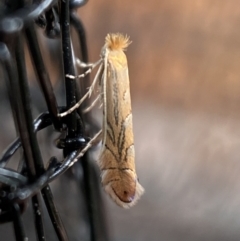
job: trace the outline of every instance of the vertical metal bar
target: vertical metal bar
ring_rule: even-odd
[[[15,72],[14,74],[11,68],[11,56],[9,50],[6,45],[2,42],[0,42],[0,62],[2,63],[3,69],[3,78],[5,81],[7,89],[8,94],[8,98],[10,102],[11,108],[13,110],[15,105],[13,96],[12,95],[11,89],[9,81],[9,78],[14,78],[13,76],[17,74]],[[16,117],[14,112],[12,112],[14,121],[16,120]],[[0,164],[1,165],[3,165],[4,161]],[[16,127],[16,122],[15,125]]]
[[[80,44],[81,51],[82,55],[82,58],[83,62],[87,63],[89,61],[88,58],[88,50],[87,46],[86,35],[84,27],[81,21],[77,15],[73,12],[71,12],[70,17],[71,23],[74,27],[77,32]]]
[[[13,204],[12,208],[13,216],[13,222],[15,233],[15,235],[16,241],[25,241],[29,238],[27,238],[25,233],[23,224],[21,216],[20,209],[18,204]]]
[[[46,187],[42,189],[42,195],[44,199],[46,207],[49,213],[49,215],[56,233],[59,240],[62,241],[68,241],[68,237],[65,229],[61,219],[55,206],[53,196],[51,190],[49,186],[46,186]]]
[[[20,119],[18,123],[19,126],[22,126],[20,133],[21,138],[27,165],[28,169],[28,173],[31,181],[33,181],[36,175],[41,175],[44,170],[44,168],[36,136],[34,132],[32,115],[31,108],[31,101],[27,78],[22,38],[18,33],[16,37],[15,48],[15,55],[19,78],[18,83],[20,98],[19,109],[18,107],[17,112],[21,112],[20,115]],[[38,240],[40,240],[45,236],[43,227],[42,216],[38,214],[42,212],[41,207],[41,203],[38,194],[32,198],[32,202],[33,208],[38,206],[38,211],[34,210],[35,224]]]
[[[31,174],[33,179],[36,174],[41,175],[44,170],[44,168],[42,160],[40,151],[37,140],[36,135],[34,132],[32,113],[31,106],[32,103],[31,100],[26,71],[24,49],[22,39],[22,35],[21,37],[19,33],[16,37],[15,50],[15,55],[18,72],[19,80],[19,92],[21,100],[22,106],[19,105],[19,107],[22,107],[21,113],[22,121],[25,125],[24,133],[24,142],[26,142],[28,146],[29,152],[31,153],[28,157],[28,164],[31,168]]]
[[[88,63],[88,54],[87,45],[86,36],[83,24],[82,23],[79,18],[78,18],[74,12],[71,12],[70,16],[70,20],[71,24],[74,28],[77,33],[81,51],[81,60],[86,63]],[[77,98],[80,99],[85,93],[87,88],[90,83],[90,74],[88,74],[82,79],[81,80],[83,81],[79,81],[80,93],[77,93]],[[86,101],[81,105],[80,109],[83,109],[87,107],[88,105],[87,101]],[[89,112],[87,115],[84,115],[84,119],[88,122],[92,121],[88,118],[89,114]]]
[[[65,74],[75,75],[73,63],[70,34],[69,7],[69,0],[61,0],[61,13],[60,17],[62,37],[62,46],[63,56],[64,74],[67,75]],[[66,100],[66,105],[68,109],[76,103],[76,85],[75,80],[72,80],[65,77]],[[77,126],[76,111],[75,111],[66,117],[68,129],[68,136],[71,137],[75,137],[77,133],[76,134]]]
[[[45,98],[49,112],[52,118],[53,124],[55,128],[55,129],[59,130],[61,126],[61,124],[58,118],[57,117],[58,111],[57,106],[57,102],[55,97],[50,79],[47,71],[45,67],[38,42],[35,29],[34,27],[34,23],[31,21],[29,21],[25,29],[27,39],[33,64],[37,75],[40,86]]]
[[[45,240],[44,225],[43,226],[42,213],[42,208],[40,196],[38,193],[37,195],[33,196],[31,200],[32,202],[32,206],[34,214],[35,223],[35,227],[37,235],[37,239],[38,241]]]
[[[3,68],[3,73],[7,88],[9,100],[11,105],[12,115],[13,113],[13,117],[15,124],[16,129],[17,127],[16,118],[16,114],[14,111],[16,104],[15,100],[13,97],[10,83],[11,81],[12,80],[17,78],[16,73],[13,69],[12,66],[12,61],[13,61],[9,50],[6,44],[2,42],[0,42],[0,60],[2,64]],[[12,152],[6,153],[7,155],[0,157],[1,160],[0,167],[4,167],[6,165],[8,158],[9,155],[10,157]],[[1,36],[1,32],[0,34]]]

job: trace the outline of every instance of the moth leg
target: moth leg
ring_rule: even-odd
[[[57,115],[60,117],[63,117],[71,113],[81,105],[86,98],[87,100],[87,97],[90,97],[97,82],[102,70],[103,66],[103,64],[101,64],[97,72],[91,85],[89,89],[86,93],[76,104],[66,111]]]
[[[100,139],[102,134],[102,130],[100,130],[87,144],[84,149],[81,150],[81,151],[74,160],[75,161],[71,164],[73,164],[80,158],[86,153],[84,152],[87,152],[93,145],[94,144],[100,141],[98,140]]]
[[[82,74],[76,76],[67,74],[66,75],[67,78],[72,79],[84,78],[87,74],[91,73],[94,68],[102,62],[102,59],[98,60],[97,62],[93,63],[85,64],[87,63],[81,62],[78,58],[77,61],[76,61],[79,66],[85,68],[90,68],[87,71]]]
[[[76,61],[77,65],[82,68],[93,68],[93,67],[97,62],[98,64],[98,61],[94,63],[86,63],[77,58]]]
[[[85,113],[89,112],[96,104],[100,98],[102,96],[99,94],[96,99],[92,102],[93,103],[82,111],[84,113]]]
[[[101,103],[99,107],[99,109],[101,109],[103,105],[103,103]]]

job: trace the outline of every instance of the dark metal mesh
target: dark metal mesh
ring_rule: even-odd
[[[85,84],[77,85],[75,80],[65,79],[65,74],[75,75],[73,60],[70,32],[71,26],[75,31],[80,48],[82,60],[88,63],[87,47],[84,28],[79,18],[74,12],[76,8],[84,5],[85,1],[75,0],[71,1],[67,0],[58,1],[54,0],[32,1],[16,0],[0,2],[0,57],[2,68],[2,79],[5,83],[11,108],[16,131],[18,138],[11,143],[2,154],[0,161],[0,223],[12,223],[16,240],[26,240],[27,234],[24,226],[29,224],[23,221],[22,214],[32,206],[33,210],[32,220],[28,221],[34,223],[37,240],[46,240],[45,230],[46,224],[42,216],[42,204],[44,203],[55,233],[58,240],[68,240],[68,235],[63,225],[64,219],[62,220],[57,210],[49,183],[54,180],[58,181],[60,176],[68,170],[77,154],[84,148],[92,135],[96,131],[96,127],[92,121],[91,116],[82,116],[80,108],[64,118],[58,118],[58,113],[67,109],[75,103],[84,94]],[[86,201],[86,220],[89,230],[85,240],[108,240],[99,184],[99,175],[94,162],[91,161],[90,155],[86,153],[75,165],[75,183],[83,190],[81,198]],[[56,61],[61,62],[62,66],[58,71],[60,77],[58,83],[53,85],[46,67],[45,57],[42,53],[40,45],[44,45],[41,36],[43,32],[48,39],[60,39],[61,51],[55,53]],[[37,133],[50,126],[57,133],[56,148],[62,149],[62,160],[58,160],[53,154],[49,160],[44,160],[44,154],[41,150],[41,145]],[[27,73],[29,65],[26,60],[26,52],[29,53],[39,87],[42,93],[39,110],[44,108],[46,102],[46,109],[34,121],[34,105],[31,94],[31,81]],[[59,106],[55,93],[59,86],[63,86],[66,98],[66,106]],[[16,156],[17,150],[20,157],[15,168],[9,168],[11,162]],[[82,178],[79,178],[78,172],[82,172]]]

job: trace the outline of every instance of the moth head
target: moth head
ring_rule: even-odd
[[[125,37],[123,34],[119,33],[108,33],[105,39],[105,47],[109,49],[110,51],[119,50],[125,51],[127,47],[128,47],[130,43],[131,45],[131,41],[129,40],[129,36],[125,35]]]
[[[112,181],[105,186],[105,190],[116,203],[120,206],[124,208],[129,208],[133,206],[139,199],[142,194],[143,194],[144,190],[137,180],[137,178],[136,174],[132,171],[128,169],[124,170],[122,170],[119,175],[121,179],[117,179],[113,181]]]

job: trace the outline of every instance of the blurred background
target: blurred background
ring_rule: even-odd
[[[229,240],[240,240],[240,111],[240,34],[238,30],[240,22],[240,10],[237,6],[239,1],[195,0],[152,0],[146,1],[107,0],[103,1],[91,1],[77,12],[86,26],[91,62],[98,58],[106,34],[110,32],[120,32],[128,34],[133,42],[126,52],[128,59],[133,109],[137,169],[141,184],[145,187],[146,192],[137,205],[129,210],[122,210],[107,199],[107,206],[112,240],[119,241],[148,240],[157,241],[162,240],[166,241]]]
[[[97,61],[106,35],[110,32],[119,32],[129,35],[133,42],[126,52],[129,66],[134,124],[137,172],[145,193],[136,206],[128,210],[123,210],[117,206],[103,193],[111,240],[116,241],[182,241],[198,241],[202,240],[217,241],[240,241],[240,111],[240,33],[238,29],[240,22],[240,11],[237,0],[220,1],[214,0],[159,0],[139,1],[115,0],[95,1],[91,0],[77,12],[85,26],[88,41],[90,61]],[[72,226],[70,221],[77,220],[80,213],[76,213],[74,208],[81,202],[79,197],[62,197],[60,191],[63,187],[53,183],[56,187],[59,211],[70,230],[71,240],[89,240],[84,222],[76,221]],[[1,125],[6,126],[1,132],[1,151],[13,140],[14,131],[10,125],[11,114],[1,107]],[[0,105],[8,105],[3,90]],[[0,233],[10,228],[3,225],[0,229]],[[70,182],[69,186],[75,191],[76,187]],[[52,74],[56,77],[59,73],[53,70]],[[39,93],[32,98],[41,98]],[[50,61],[55,61],[49,56]]]

